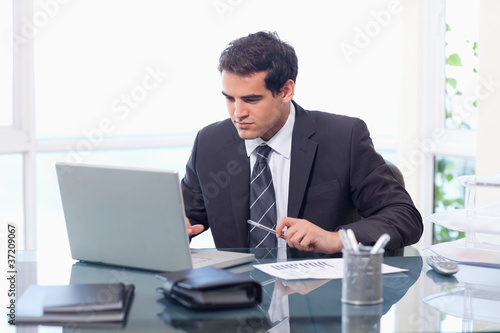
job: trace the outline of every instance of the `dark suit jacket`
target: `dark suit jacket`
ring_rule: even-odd
[[[334,231],[343,226],[353,230],[358,240],[366,245],[372,245],[382,233],[387,233],[392,237],[385,249],[397,249],[418,241],[423,231],[422,218],[405,189],[396,181],[394,175],[381,156],[375,152],[366,124],[360,119],[316,111],[306,111],[294,102],[296,110],[296,116],[292,139],[288,212],[289,217],[306,219],[326,230]],[[186,213],[192,224],[203,224],[206,230],[210,226],[217,248],[239,248],[248,247],[249,190],[250,167],[244,144],[230,119],[226,119],[203,128],[197,135],[186,169],[186,173],[181,183]]]

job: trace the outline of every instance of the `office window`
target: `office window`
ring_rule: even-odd
[[[0,38],[0,131],[2,126],[11,126],[13,122],[12,97],[13,91],[12,77],[13,73],[13,41],[12,36],[13,30],[12,1],[0,1],[0,36],[3,38]]]
[[[478,66],[478,60],[477,55],[478,49],[479,23],[478,25],[479,13],[479,1],[475,0],[446,0],[446,67],[445,65],[446,78],[445,126],[449,129],[459,129],[472,130],[477,129],[477,99],[484,95],[481,90],[479,77],[477,72]]]
[[[435,156],[435,179],[434,202],[434,212],[439,212],[447,210],[460,209],[464,208],[465,193],[465,189],[458,180],[459,176],[475,174],[475,163],[474,159],[461,158],[445,156]],[[448,229],[434,223],[433,228],[434,232],[433,243],[437,243],[459,239],[464,237],[464,233],[454,230]]]
[[[209,37],[196,21],[205,26],[206,16],[211,17],[204,6],[196,6],[191,2],[129,1],[75,1],[62,5],[57,15],[38,34],[35,46],[36,54],[35,66],[36,70],[37,134],[38,138],[146,135],[192,131],[205,123],[215,121],[224,115],[217,114],[220,88],[211,83],[217,78],[215,50],[223,47],[221,40],[226,35]]]
[[[444,46],[445,50],[444,69],[445,82],[443,98],[444,100],[442,113],[444,117],[438,121],[438,127],[444,144],[439,149],[439,153],[434,156],[434,193],[433,212],[463,208],[464,202],[464,188],[458,181],[458,176],[475,173],[475,131],[477,127],[477,100],[482,97],[481,79],[478,74],[478,56],[479,48],[477,43],[479,34],[479,1],[471,0],[466,1],[460,0],[455,1],[445,0],[444,31]],[[463,237],[463,233],[453,230],[449,230],[438,225],[432,225],[432,243],[454,240]]]
[[[23,197],[23,158],[22,154],[0,154],[0,225],[4,226],[10,223],[16,224],[16,245],[18,249],[22,249],[24,245],[23,237],[19,237],[24,233]],[[1,230],[2,234],[6,233],[6,230]]]
[[[230,40],[260,30],[274,30],[294,45],[298,54],[300,67],[295,99],[305,107],[358,116],[366,120],[374,136],[394,139],[400,100],[399,68],[401,61],[398,50],[401,44],[401,8],[388,8],[387,1],[363,1],[362,5],[343,2],[340,11],[337,3],[329,1],[317,1],[311,4],[298,1],[209,2],[200,0],[184,2],[118,0],[105,2],[88,0],[70,2],[61,6],[58,12],[37,34],[35,68],[37,112],[37,138],[144,135],[183,133],[192,133],[207,124],[227,117],[223,100],[220,93],[221,87],[217,66],[219,54]],[[300,16],[303,23],[297,24],[293,18]],[[383,13],[383,23],[377,21]]]

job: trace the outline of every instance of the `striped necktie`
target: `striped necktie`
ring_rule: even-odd
[[[257,157],[252,174],[250,186],[250,219],[275,230],[276,226],[276,217],[275,196],[272,178],[268,162],[268,156],[272,149],[267,145],[262,145],[257,148]],[[250,226],[249,245],[252,248],[264,247],[273,248],[277,247],[277,240],[275,235],[254,226]]]

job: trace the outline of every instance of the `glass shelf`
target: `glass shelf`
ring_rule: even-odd
[[[466,222],[465,239],[466,247],[473,248],[477,242],[476,237],[476,232],[478,232],[479,220],[483,218],[479,209],[476,209],[476,192],[478,187],[496,188],[500,189],[500,174],[489,174],[485,175],[468,175],[459,177],[458,179],[463,186],[465,186],[465,202]],[[498,221],[500,221],[500,211],[498,214]],[[489,233],[487,229],[486,229],[485,233]]]
[[[464,263],[500,267],[500,244],[497,239],[500,234],[500,202],[496,202],[480,207],[476,207],[476,197],[477,189],[481,187],[486,188],[496,188],[500,190],[500,174],[490,174],[486,175],[469,175],[458,177],[459,182],[465,187],[465,208],[446,211],[432,214],[426,219],[432,222],[452,230],[460,231],[465,233],[465,238],[455,241],[436,244],[431,246],[429,250],[449,259]]]

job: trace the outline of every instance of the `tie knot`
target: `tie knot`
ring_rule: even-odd
[[[264,158],[266,161],[272,149],[271,147],[265,144],[257,147],[257,162],[263,161]]]

